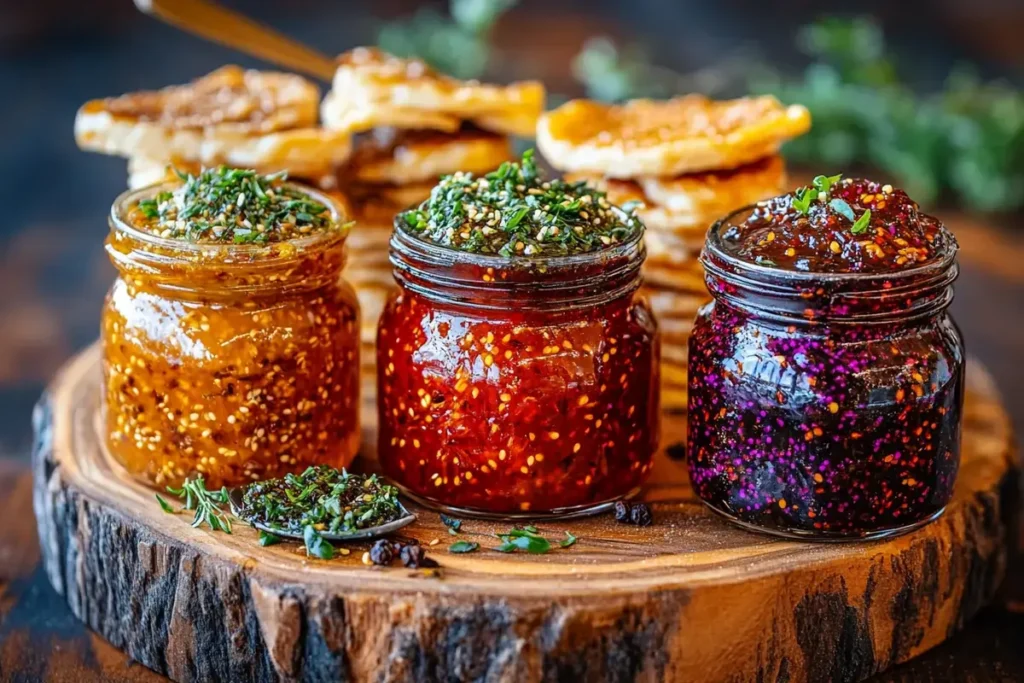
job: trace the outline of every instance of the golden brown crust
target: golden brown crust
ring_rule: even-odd
[[[316,86],[303,78],[290,74],[244,70],[236,66],[226,66],[189,84],[90,101],[80,108],[75,123],[76,140],[82,149],[127,157],[142,157],[158,161],[176,160],[211,166],[221,164],[245,167],[285,169],[307,175],[324,172],[347,159],[351,149],[351,137],[342,132],[325,130],[316,126],[319,95]]]
[[[428,130],[411,131],[386,128],[377,129],[357,142],[355,151],[344,172],[347,176],[360,183],[403,185],[437,181],[440,176],[459,172],[482,173],[492,170],[512,156],[511,144],[507,137],[472,129],[451,134]]]
[[[717,102],[698,95],[689,95],[666,101],[634,100],[622,105],[609,105],[587,100],[574,100],[541,116],[537,131],[538,146],[548,161],[561,171],[590,173],[619,178],[635,178],[645,176],[668,176],[712,170],[731,169],[777,153],[782,142],[807,132],[810,125],[810,113],[800,105],[783,106],[771,96],[752,97]]]
[[[321,114],[326,126],[349,132],[360,132],[382,126],[412,129],[430,129],[454,132],[467,120],[485,129],[502,134],[532,136],[539,116],[543,110],[545,94],[543,85],[536,81],[519,82],[505,86],[458,80],[436,72],[420,60],[399,58],[375,48],[360,47],[340,55],[331,91],[324,100]]]

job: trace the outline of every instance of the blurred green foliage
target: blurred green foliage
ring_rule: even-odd
[[[864,165],[888,174],[922,204],[930,204],[947,195],[978,211],[1002,211],[1024,207],[1024,94],[1002,82],[982,82],[968,67],[958,67],[948,78],[942,91],[920,97],[900,81],[894,60],[888,53],[879,27],[869,19],[853,19],[826,19],[803,28],[799,33],[799,47],[813,60],[800,79],[790,79],[772,70],[752,75],[751,90],[775,94],[785,102],[802,103],[811,110],[814,126],[809,134],[788,144],[785,151],[789,159],[819,168],[839,170]]]
[[[737,87],[774,94],[784,102],[805,104],[811,111],[814,124],[809,134],[785,146],[787,158],[815,168],[833,171],[868,167],[891,177],[924,205],[948,196],[978,211],[1002,211],[1024,207],[1024,94],[1004,82],[982,82],[968,67],[956,68],[940,91],[921,97],[902,82],[878,24],[866,18],[847,19],[827,18],[804,27],[798,33],[798,46],[812,61],[800,77],[791,78],[774,69],[753,67],[762,61],[738,54],[709,69],[685,74],[655,65],[640,47],[619,48],[605,36],[589,39],[571,65],[589,97],[612,102],[637,97],[664,97],[689,92],[721,93]],[[518,0],[450,0],[448,17],[426,8],[412,16],[383,26],[377,36],[380,47],[397,55],[420,57],[439,70],[461,78],[479,78],[485,73],[492,54],[492,27]]]
[[[487,69],[491,53],[491,32],[499,17],[513,6],[518,0],[449,0],[449,16],[444,16],[430,8],[423,8],[411,17],[386,23],[379,29],[377,42],[381,48],[393,54],[404,57],[419,57],[436,69],[462,79],[479,78]]]

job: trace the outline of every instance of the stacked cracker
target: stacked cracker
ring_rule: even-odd
[[[647,260],[644,267],[644,290],[659,321],[662,343],[662,405],[669,410],[683,410],[686,406],[687,358],[688,339],[697,310],[709,300],[698,258],[709,225],[733,210],[784,191],[786,169],[777,151],[783,142],[807,131],[811,120],[805,107],[784,107],[771,96],[719,102],[693,95],[665,101],[636,100],[617,106],[575,99],[542,117],[537,128],[538,145],[548,162],[574,180],[587,179],[608,192],[609,201],[621,205],[634,200],[643,204],[637,211],[646,226]]]
[[[318,125],[319,90],[310,81],[291,74],[245,70],[236,66],[226,66],[191,83],[88,102],[79,109],[75,124],[76,139],[80,148],[129,158],[129,186],[140,187],[166,179],[170,164],[188,172],[222,164],[259,170],[266,173],[284,170],[299,178],[317,178],[330,173],[349,158],[352,147],[351,135],[343,131],[326,130]]]
[[[545,98],[544,86],[534,81],[501,86],[457,80],[438,73],[419,60],[398,58],[373,48],[357,48],[340,56],[331,91],[325,97],[320,111],[326,129],[358,135],[353,156],[335,179],[352,199],[358,224],[350,239],[350,257],[345,277],[355,287],[363,313],[363,353],[364,377],[372,387],[377,322],[394,284],[388,259],[388,244],[395,214],[427,198],[440,176],[460,171],[484,174],[512,157],[510,136],[533,135]]]

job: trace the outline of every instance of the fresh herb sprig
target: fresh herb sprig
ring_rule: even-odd
[[[257,171],[222,167],[203,170],[198,176],[177,172],[182,184],[176,190],[160,192],[153,198],[140,201],[137,208],[143,228],[162,237],[198,242],[232,242],[238,244],[262,244],[281,241],[325,229],[333,223],[328,207],[282,182],[287,178],[285,173],[261,175]]]
[[[810,187],[804,187],[796,189],[792,202],[792,206],[803,215],[809,215],[812,206],[816,201],[826,206],[830,201],[830,189],[842,178],[841,173],[833,176],[827,176],[819,175],[814,178]]]
[[[197,528],[205,523],[212,529],[230,534],[232,530],[231,513],[221,508],[228,504],[228,492],[226,488],[210,491],[206,487],[203,475],[199,475],[185,481],[180,488],[167,487],[168,492],[184,500],[183,510],[193,510],[195,514],[191,525]],[[157,494],[157,499],[162,509],[167,512],[174,512],[172,506]]]
[[[379,525],[398,519],[403,513],[399,501],[397,488],[384,482],[376,475],[355,474],[324,465],[310,466],[303,472],[247,485],[243,494],[240,516],[248,521],[289,532],[311,536],[309,529],[315,532],[345,533]]]
[[[433,190],[430,198],[419,207],[402,214],[400,223],[406,231],[424,240],[466,252],[505,256],[545,256],[592,252],[627,241],[644,229],[630,206],[617,210],[608,202],[605,194],[583,182],[570,183],[560,179],[546,180],[538,169],[532,150],[526,150],[520,162],[505,162],[496,170],[482,177],[461,173],[445,176]]]

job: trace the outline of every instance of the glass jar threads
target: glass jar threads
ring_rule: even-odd
[[[642,226],[589,188],[556,181],[543,185],[527,155],[521,168],[512,163],[483,178],[445,178],[423,210],[398,215],[391,243],[391,257],[399,290],[391,297],[380,321],[378,343],[379,460],[384,472],[410,494],[437,507],[480,516],[572,515],[594,511],[636,491],[650,470],[658,439],[658,341],[655,322],[645,301],[636,296],[644,255]],[[557,220],[574,235],[550,236],[544,206],[571,207]],[[537,197],[537,214],[520,208],[527,197]],[[458,226],[453,234],[437,222],[449,219]]]
[[[830,179],[811,196],[800,192],[738,211],[711,227],[701,260],[714,301],[700,310],[690,342],[688,465],[694,491],[710,508],[741,524],[775,534],[819,539],[874,538],[904,532],[937,517],[951,498],[959,462],[964,378],[964,349],[961,334],[947,313],[957,272],[955,238],[899,190],[866,181]]]
[[[188,475],[203,474],[209,487],[229,486],[302,470],[313,464],[348,465],[359,448],[358,306],[350,288],[340,280],[347,228],[328,198],[309,189],[230,169],[218,169],[189,180],[184,187],[174,184],[125,193],[112,206],[107,251],[119,274],[108,294],[102,316],[104,411],[109,452],[131,473],[157,485],[179,485]],[[263,192],[269,203],[245,204]],[[195,206],[209,201],[213,213]],[[246,211],[224,209],[228,202]],[[266,225],[255,220],[268,215]]]

